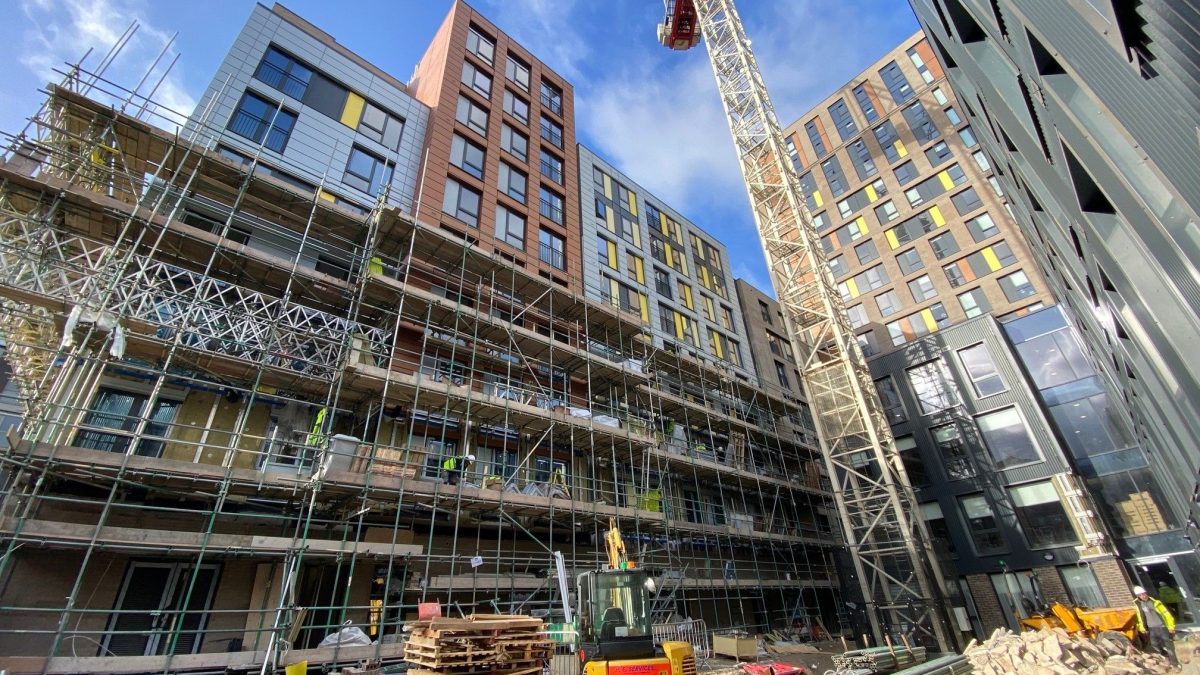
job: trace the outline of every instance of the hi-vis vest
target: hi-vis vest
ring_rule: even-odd
[[[445,459],[442,464],[442,467],[444,470],[451,471],[455,470],[457,465],[457,457],[452,456]]]

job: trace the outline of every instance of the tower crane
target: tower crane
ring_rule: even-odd
[[[798,357],[804,393],[813,413],[820,448],[832,485],[838,514],[876,643],[885,635],[914,633],[916,638],[948,652],[956,646],[944,599],[945,582],[936,563],[923,520],[917,514],[916,501],[868,369],[802,195],[798,175],[784,151],[784,137],[753,52],[733,0],[666,0],[666,16],[658,28],[659,41],[668,48],[683,51],[705,41],[751,205],[760,239],[794,353]]]

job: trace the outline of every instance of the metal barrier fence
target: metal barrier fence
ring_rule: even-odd
[[[656,624],[652,627],[655,643],[660,644],[667,641],[677,641],[686,642],[692,645],[698,663],[702,664],[712,657],[711,637],[704,621],[700,619],[693,619],[663,624]]]

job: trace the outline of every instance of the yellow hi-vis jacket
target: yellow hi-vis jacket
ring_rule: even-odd
[[[1174,617],[1162,602],[1156,598],[1150,597],[1149,599],[1154,609],[1162,619],[1165,626],[1168,631],[1174,631],[1176,622]],[[1137,627],[1139,632],[1147,632],[1142,610],[1142,603],[1135,599],[1135,610],[1137,618]]]

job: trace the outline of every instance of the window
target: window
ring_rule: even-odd
[[[501,148],[509,153],[523,162],[528,162],[528,138],[508,125],[503,123],[501,130]]]
[[[895,382],[891,376],[886,376],[875,381],[876,387],[885,416],[889,423],[894,425],[908,420],[907,413],[895,386]]]
[[[924,336],[950,325],[949,318],[941,302],[931,305],[923,310],[886,325],[893,345],[898,346],[904,344],[910,340]]]
[[[872,356],[878,353],[878,347],[874,335],[874,331],[868,331],[855,337],[864,358]]]
[[[529,92],[530,69],[529,66],[510,55],[507,58],[505,73],[507,79],[515,84],[524,91]]]
[[[889,281],[887,273],[882,265],[877,265],[838,285],[844,300],[855,298],[861,294],[881,287]]]
[[[1009,493],[1013,501],[1016,516],[1030,548],[1035,549],[1078,544],[1079,540],[1069,517],[1051,481],[1036,483],[1009,488]]]
[[[626,276],[632,280],[640,284],[645,284],[644,263],[643,259],[635,254],[631,251],[626,251]]]
[[[824,135],[823,130],[819,128],[820,122],[818,118],[805,123],[805,128],[812,146],[814,150],[815,156],[820,157],[828,153],[824,141]]]
[[[894,100],[897,105],[904,103],[913,97],[914,93],[911,87],[895,61],[888,63],[885,67],[879,70],[879,74],[890,92]]]
[[[540,84],[540,97],[542,105],[550,110],[555,114],[561,116],[562,114],[562,99],[563,95],[561,89],[543,79]]]
[[[867,83],[861,83],[853,88],[853,93],[858,104],[862,112],[868,123],[872,123],[878,119],[879,115],[871,99],[866,90]]]
[[[271,46],[266,51],[261,62],[255,72],[254,77],[275,89],[297,100],[303,99],[313,74],[312,70],[292,57]]]
[[[966,177],[961,168],[956,163],[936,175],[925,180],[905,192],[905,195],[911,206],[915,207],[939,196],[956,186],[966,182]],[[968,188],[972,193],[974,188]]]
[[[275,152],[283,153],[295,124],[297,118],[295,114],[280,107],[246,90],[228,125],[228,129],[234,133]]]
[[[895,313],[900,310],[900,303],[897,295],[894,290],[889,290],[876,296],[875,300],[881,315],[885,317]]]
[[[773,321],[770,309],[766,302],[759,300],[758,303],[761,317],[766,325],[772,325]]]
[[[945,141],[939,141],[924,152],[932,168],[936,167],[948,160],[952,159],[953,155],[948,145]]]
[[[877,174],[878,170],[871,156],[870,151],[862,139],[858,139],[849,145],[849,152],[852,163],[860,180],[864,180]]]
[[[915,46],[905,51],[909,58],[918,71],[925,83],[931,83],[935,78],[917,50]]]
[[[908,435],[895,438],[895,446],[910,482],[915,487],[929,485],[928,475],[913,436]]]
[[[468,51],[476,55],[489,65],[493,65],[494,55],[494,42],[479,31],[473,26],[469,27],[466,45]]]
[[[1004,240],[980,250],[943,267],[945,273],[952,287],[957,287],[988,275],[1016,262],[1016,258],[1008,244]]]
[[[976,191],[974,187],[970,187],[952,196],[951,200],[955,208],[959,215],[965,215],[983,206],[983,202]]]
[[[780,385],[785,388],[789,388],[790,386],[787,374],[787,369],[785,365],[779,362],[774,363],[776,369],[777,379]]]
[[[944,111],[947,117],[951,124],[956,126],[961,123],[961,119],[957,111],[952,107],[947,107]]]
[[[655,267],[654,272],[655,288],[658,294],[668,299],[673,297],[671,282],[671,278],[668,272]]]
[[[986,344],[982,343],[958,351],[959,357],[970,380],[978,398],[984,398],[1005,391],[1007,388],[992,359]]]
[[[474,177],[482,179],[484,172],[485,153],[483,148],[468,141],[458,134],[453,134],[450,159],[451,163]]]
[[[970,126],[966,126],[959,130],[958,133],[960,139],[967,148],[973,148],[978,144]]]
[[[1036,290],[1024,271],[1020,270],[1003,277],[998,280],[999,284],[1007,299],[1011,302],[1015,302],[1023,298],[1028,297],[1036,293]]]
[[[488,123],[488,112],[466,96],[460,95],[457,106],[456,113],[456,120],[481,135],[486,136]]]
[[[946,105],[948,102],[948,98],[940,87],[934,87],[931,92],[936,102],[940,105]]]
[[[443,203],[443,211],[448,214],[474,227],[478,227],[478,220],[480,205],[480,194],[476,191],[461,184],[453,179],[447,179],[446,190]]]
[[[500,192],[523,204],[526,202],[526,198],[527,178],[525,174],[512,167],[505,162],[499,162],[499,181],[498,185]]]
[[[919,253],[914,247],[896,255],[896,260],[903,274],[906,275],[922,269],[924,265],[923,261]]]
[[[72,444],[80,447],[118,453],[125,453],[133,441],[133,433],[141,422],[149,401],[147,395],[102,387],[97,393]],[[157,457],[161,455],[165,439],[169,433],[181,403],[160,398],[148,416],[142,439],[137,444],[135,455]]]
[[[491,77],[468,61],[464,61],[461,77],[461,82],[486,98],[490,97],[491,85]]]
[[[977,151],[971,154],[973,158],[980,170],[985,172],[991,170],[990,164],[985,154],[981,151]]]
[[[880,223],[885,223],[895,219],[898,215],[898,211],[893,202],[889,200],[879,206],[875,207],[876,216]]]
[[[562,126],[543,115],[540,120],[540,134],[541,138],[549,142],[560,149],[563,148],[563,131]]]
[[[855,329],[867,324],[869,320],[868,315],[864,306],[860,304],[846,309],[846,311],[852,328]]]
[[[849,271],[845,261],[844,255],[839,255],[828,260],[828,264],[835,278],[843,275]]]
[[[893,172],[900,185],[905,185],[918,177],[919,173],[911,160],[896,166]]]
[[[690,310],[694,310],[693,294],[691,286],[679,279],[677,283],[679,299],[682,304]]]
[[[958,252],[960,250],[954,237],[952,232],[946,232],[930,239],[929,244],[935,256],[939,260]]]
[[[908,286],[915,302],[920,303],[937,296],[937,292],[927,274],[908,282]]]
[[[560,236],[542,229],[539,233],[539,260],[547,263],[560,270],[565,270],[565,240]]]
[[[400,119],[391,115],[369,102],[365,102],[357,129],[358,133],[379,143],[390,150],[397,150],[403,129],[404,122]]]
[[[495,237],[518,249],[524,249],[525,218],[520,215],[509,210],[503,206],[497,204],[496,211]]]
[[[844,193],[847,188],[847,183],[844,173],[836,156],[832,156],[822,163],[822,170],[829,184],[833,196],[838,196]]]
[[[919,101],[903,109],[902,114],[919,145],[923,145],[928,142],[941,136],[941,132],[934,124],[923,104]]]
[[[843,99],[839,99],[827,108],[842,141],[847,141],[858,133],[858,129],[849,111],[848,107]]]
[[[943,364],[940,360],[935,359],[919,366],[908,369],[907,375],[918,403],[921,414],[928,415],[956,406],[959,402],[958,393]]]
[[[563,224],[563,198],[544,186],[540,187],[539,209],[539,213],[557,224]]]
[[[966,224],[967,228],[975,242],[981,242],[1000,233],[998,228],[989,214],[984,213],[967,221]]]
[[[597,252],[599,262],[613,270],[618,270],[618,259],[616,242],[610,240],[603,236],[597,235]]]
[[[1000,470],[1039,461],[1041,457],[1029,434],[1021,417],[1016,408],[1012,407],[979,416],[977,422],[996,470]]]
[[[390,182],[392,174],[392,167],[386,165],[383,159],[356,145],[351,148],[348,163],[343,176],[344,183],[376,197],[383,186]]]
[[[903,157],[907,156],[907,151],[902,142],[894,126],[890,121],[886,121],[881,125],[872,130],[882,150],[890,163],[894,163]]]
[[[967,446],[958,427],[952,424],[930,429],[935,446],[938,450],[941,463],[946,473],[948,480],[956,480],[970,478],[977,475]]]
[[[505,111],[524,124],[529,124],[529,105],[530,104],[506,89],[504,93],[504,97],[503,106]]]
[[[990,304],[981,288],[977,288],[957,296],[967,318],[972,318],[990,312],[991,310]]]
[[[539,164],[542,175],[561,185],[563,184],[563,161],[545,149],[543,147],[540,151],[540,157]]]
[[[955,548],[942,510],[938,502],[928,502],[920,505],[921,516],[925,520],[932,544],[936,555],[942,556],[948,553],[952,558],[957,559],[958,555]]]
[[[855,247],[855,252],[860,264],[866,264],[879,258],[879,254],[874,241],[868,241]]]
[[[979,555],[987,555],[1005,552],[1006,548],[998,523],[984,495],[980,494],[959,497],[960,506],[965,516],[973,546]]]

